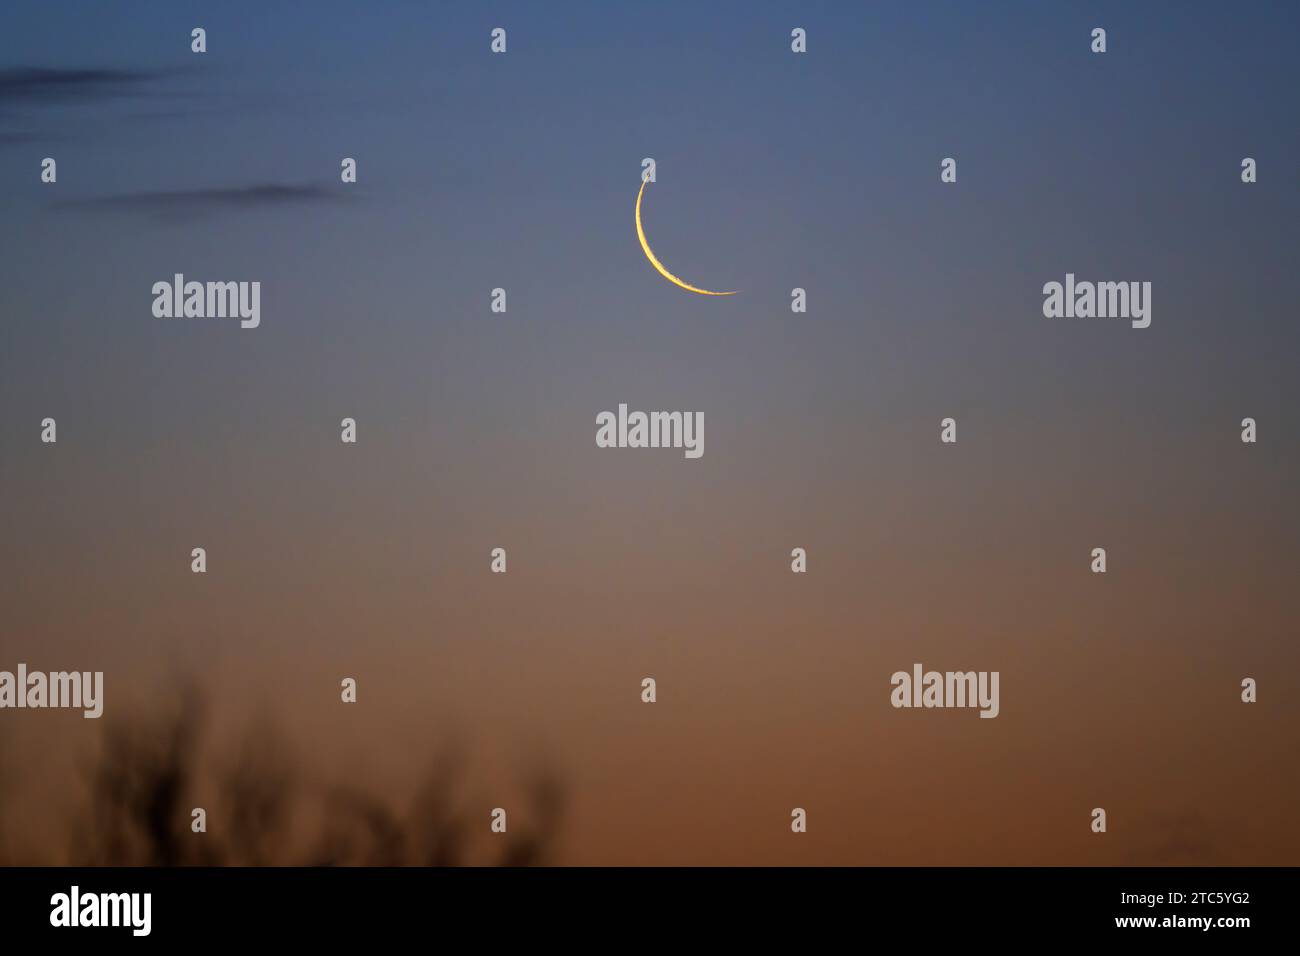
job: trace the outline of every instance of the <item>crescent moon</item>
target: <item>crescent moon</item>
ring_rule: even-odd
[[[693,293],[709,296],[728,296],[737,294],[736,291],[719,292],[696,287],[684,281],[669,271],[654,254],[649,245],[642,225],[641,214],[642,199],[648,180],[644,179],[637,197],[635,208],[635,217],[637,234],[642,248],[651,265],[666,279],[681,288]]]

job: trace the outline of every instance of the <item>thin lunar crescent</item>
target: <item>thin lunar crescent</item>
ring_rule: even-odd
[[[661,275],[676,285],[686,290],[697,294],[711,296],[727,296],[737,294],[736,291],[719,292],[696,287],[684,281],[670,272],[655,255],[649,245],[641,222],[641,210],[642,198],[649,179],[644,179],[638,194],[635,209],[636,228],[640,243],[645,254],[652,265]]]

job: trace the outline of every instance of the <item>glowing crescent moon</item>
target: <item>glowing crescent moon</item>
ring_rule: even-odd
[[[641,219],[641,210],[642,198],[648,179],[643,179],[642,185],[638,193],[635,209],[635,215],[637,234],[642,248],[646,256],[654,268],[666,279],[683,289],[697,294],[709,296],[728,296],[738,294],[734,291],[721,292],[708,290],[690,285],[667,270],[651,249],[646,238]]]

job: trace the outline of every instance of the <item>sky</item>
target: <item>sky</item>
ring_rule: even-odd
[[[424,753],[452,739],[473,759],[470,814],[519,801],[519,778],[542,762],[562,779],[569,801],[556,861],[577,864],[1297,863],[1300,530],[1295,308],[1298,9],[1285,3],[674,3],[11,3],[0,11],[0,666],[105,671],[106,716],[0,712],[1,794],[56,843],[84,812],[80,767],[109,735],[198,674],[210,701],[213,752],[255,720],[281,725],[299,762],[405,799]],[[1000,670],[1001,715],[892,709],[889,675],[916,662],[941,670]],[[705,455],[596,448],[596,414],[620,404],[704,413]],[[151,286],[174,276],[261,282],[262,323],[153,317]],[[1043,317],[1041,287],[1066,277],[1152,282],[1152,323]],[[738,296],[694,297],[657,276],[637,244],[632,212],[645,156],[657,161],[643,216],[655,253],[684,280]],[[790,833],[790,808],[809,810],[809,833]],[[1088,573],[1092,548],[1107,548],[1107,574]],[[791,548],[807,548],[808,574],[790,573]],[[1112,820],[1104,837],[1087,828],[1098,805]],[[342,677],[358,680],[358,703],[339,702]],[[357,420],[357,444],[339,442],[341,418]],[[1259,680],[1258,704],[1238,699],[1246,676]],[[508,573],[488,571],[494,547],[508,550]],[[507,29],[507,54],[489,52],[492,28]],[[942,418],[957,420],[957,444],[938,441]],[[1258,161],[1258,183],[1240,182],[1242,157]],[[57,159],[58,183],[40,182],[42,158]],[[190,52],[193,27],[206,28],[208,53]],[[342,158],[357,159],[358,182],[340,182]],[[39,441],[43,418],[57,419],[57,444]],[[807,54],[790,52],[792,28],[807,30]],[[1245,416],[1257,419],[1258,443],[1239,441]],[[644,676],[658,680],[658,701],[640,702]],[[207,574],[189,571],[196,546],[207,548]],[[1095,26],[1107,29],[1107,53],[1089,51]],[[957,159],[957,182],[940,183],[943,158]],[[808,312],[791,312],[792,288],[806,289]]]

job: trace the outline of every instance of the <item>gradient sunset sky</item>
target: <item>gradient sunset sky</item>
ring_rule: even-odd
[[[272,713],[304,762],[401,798],[417,774],[412,755],[453,739],[471,755],[482,815],[517,798],[520,775],[539,761],[557,770],[569,794],[560,862],[587,864],[1300,864],[1300,587],[1300,335],[1296,335],[1300,7],[1281,3],[73,3],[10,1],[0,15],[0,668],[104,670],[106,715],[0,711],[0,796],[11,841],[72,832],[84,760],[111,721],[126,721],[188,673],[210,688],[216,739]],[[916,662],[940,670],[1000,670],[1001,715],[892,709],[888,677]],[[153,318],[151,285],[173,277],[262,282],[262,324]],[[704,412],[705,454],[597,449],[595,418],[618,407]],[[1043,283],[1078,278],[1152,282],[1152,324],[1042,316]],[[669,270],[732,298],[693,297],[658,277],[636,243],[633,206],[644,156],[658,161],[645,228]],[[809,833],[790,833],[790,808],[808,809]],[[359,680],[358,704],[339,703],[343,676]],[[1088,573],[1092,548],[1108,549],[1108,574]],[[508,574],[488,573],[493,547],[508,549]],[[340,183],[341,158],[358,159],[359,183]],[[790,573],[791,548],[808,549],[808,574]],[[338,441],[343,416],[358,420],[357,445]],[[208,574],[189,572],[194,546],[208,549]],[[508,313],[488,311],[493,287],[508,289]],[[508,54],[488,52],[495,26],[508,30]],[[207,29],[208,54],[190,53],[192,27]],[[642,677],[657,678],[658,703],[640,703]],[[1104,838],[1087,827],[1096,806],[1110,814]],[[939,163],[957,158],[958,183],[940,184]],[[1245,676],[1259,681],[1259,703],[1239,702]],[[945,416],[958,420],[958,444],[938,441]],[[58,184],[39,182],[45,156],[58,159]],[[808,54],[789,51],[794,26],[808,30]],[[1094,26],[1107,28],[1108,53],[1089,52]],[[1258,160],[1259,182],[1239,181],[1244,156]],[[58,420],[58,444],[40,443],[44,417]],[[1258,420],[1258,444],[1239,441],[1245,416]],[[808,313],[790,312],[794,286],[807,289]]]

